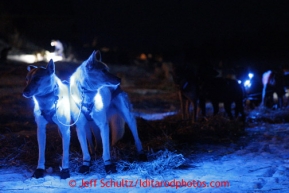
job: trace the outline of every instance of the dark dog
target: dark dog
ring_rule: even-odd
[[[174,82],[178,87],[179,96],[181,104],[182,119],[186,119],[192,117],[192,120],[195,121],[197,114],[197,105],[199,101],[199,106],[202,111],[202,115],[206,117],[206,106],[205,108],[206,101],[210,101],[213,105],[215,116],[219,111],[219,103],[223,102],[225,107],[226,112],[231,119],[233,119],[233,115],[231,111],[231,104],[235,102],[235,117],[241,114],[243,120],[245,120],[244,108],[243,107],[244,91],[241,85],[235,80],[227,78],[216,78],[218,72],[212,68],[208,68],[183,65],[173,66],[173,71],[171,72]],[[189,108],[191,103],[194,107],[193,116],[190,116]]]
[[[171,73],[174,81],[178,88],[178,92],[181,105],[182,119],[192,119],[192,122],[196,121],[198,109],[198,104],[202,96],[206,97],[205,93],[204,85],[204,83],[218,75],[218,72],[212,68],[206,68],[205,66],[183,65],[174,65]],[[193,114],[190,113],[190,108],[191,104],[193,107]]]
[[[237,118],[241,113],[242,119],[244,122],[245,120],[245,116],[243,104],[244,94],[244,90],[240,84],[235,80],[227,78],[213,78],[211,79],[205,80],[200,89],[200,107],[202,110],[203,117],[204,116],[206,115],[206,110],[205,106],[206,100],[208,100],[212,103],[214,110],[214,115],[216,115],[219,111],[219,103],[223,102],[225,110],[230,119],[233,119],[233,116],[231,108],[232,103],[235,103],[235,118]]]
[[[197,113],[197,106],[199,95],[199,88],[196,76],[193,74],[186,74],[191,72],[190,71],[186,66],[182,68],[178,66],[174,66],[173,70],[171,73],[173,80],[177,87],[178,91],[179,98],[181,106],[181,112],[182,118],[183,120],[187,119],[191,119],[193,123],[194,122],[196,121]],[[191,113],[190,109],[191,105],[193,108],[193,113]]]

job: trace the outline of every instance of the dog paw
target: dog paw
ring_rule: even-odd
[[[110,165],[105,165],[105,170],[107,174],[116,173],[117,172],[116,167],[116,165],[114,164],[108,164]]]
[[[89,166],[83,165],[79,168],[79,173],[84,174],[85,174],[89,173],[90,169],[89,170]]]
[[[138,157],[139,161],[147,162],[148,160],[147,155],[143,152],[139,154]]]
[[[39,178],[43,178],[44,176],[44,169],[41,169],[37,168],[32,176],[33,177],[37,179]]]
[[[60,173],[60,178],[62,179],[66,179],[70,177],[70,173],[68,168],[66,169],[62,169]]]

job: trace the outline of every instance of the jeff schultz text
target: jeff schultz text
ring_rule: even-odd
[[[129,180],[123,179],[119,180],[107,179],[102,179],[98,180],[98,179],[85,180],[83,178],[79,184],[74,180],[70,180],[69,182],[69,186],[72,187],[90,188],[94,187],[109,188],[131,188],[135,187],[148,188],[152,188],[165,187],[176,188],[176,189],[184,187],[195,188],[214,188],[229,187],[230,185],[229,181],[210,181],[210,182],[195,180],[183,180],[185,179],[177,180],[169,180],[171,181],[161,180],[161,181],[150,179],[143,179]]]

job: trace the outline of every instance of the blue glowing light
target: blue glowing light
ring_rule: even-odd
[[[254,74],[253,73],[249,73],[248,76],[251,80],[254,76]]]
[[[246,80],[244,83],[244,85],[245,87],[250,88],[251,86],[251,81],[250,80]]]

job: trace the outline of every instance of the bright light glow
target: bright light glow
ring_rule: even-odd
[[[243,82],[240,80],[238,80],[238,84],[241,84]]]
[[[251,87],[251,81],[250,80],[247,80],[244,82],[244,86],[248,88]]]
[[[34,96],[33,95],[33,99],[35,106],[34,107],[34,111],[35,111],[39,110],[39,106],[38,102]]]
[[[98,91],[95,96],[94,99],[95,110],[96,109],[98,111],[102,110],[104,105],[103,106],[103,102],[101,94],[98,92],[100,91]]]
[[[9,60],[17,61],[22,62],[29,63],[33,63],[37,61],[36,56],[31,54],[23,54],[21,55],[8,55],[7,58]]]
[[[59,90],[59,93],[55,93],[59,98],[57,104],[57,114],[58,112],[60,116],[59,119],[64,119],[61,121],[67,121],[66,124],[69,124],[70,120],[70,105],[69,94],[69,90],[68,86],[62,83],[60,79],[56,77],[56,80],[59,87],[58,92]]]
[[[273,98],[274,102],[277,102],[278,100],[278,96],[276,92],[273,93]]]
[[[263,72],[262,81],[263,85],[266,85],[268,83],[270,75],[272,72],[273,71],[268,70],[270,71],[268,71],[264,73]]]
[[[51,58],[54,62],[61,61],[64,59],[62,56],[58,55],[55,54],[57,53],[52,52],[54,53],[51,53],[47,51],[45,52],[46,58],[45,56],[46,61],[50,61]]]
[[[248,76],[251,80],[254,76],[254,74],[253,73],[249,73]]]
[[[51,58],[54,62],[63,60],[64,58],[61,56],[57,55],[54,53],[50,53],[49,51],[45,51],[45,53],[43,56],[41,53],[31,54],[26,54],[12,55],[8,55],[7,58],[9,60],[17,61],[21,62],[30,63],[34,63],[40,61],[46,61],[46,62],[50,61]]]
[[[78,89],[77,84],[76,86],[75,76],[73,76],[77,73],[74,73],[74,75],[70,77],[70,93],[72,98],[76,104],[80,104],[82,101],[81,96]]]

